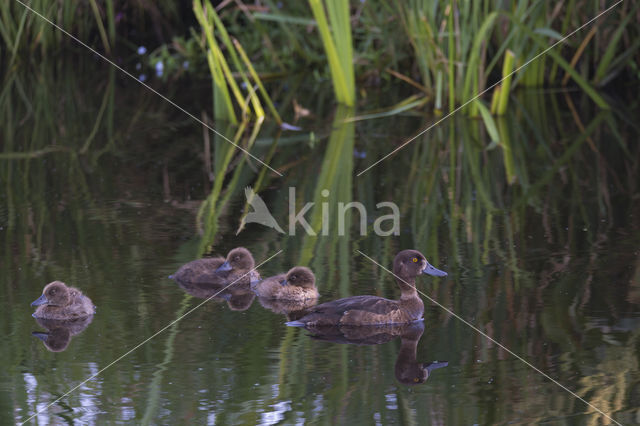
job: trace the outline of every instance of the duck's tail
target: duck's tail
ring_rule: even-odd
[[[306,324],[300,321],[288,321],[290,322],[286,322],[285,325],[293,327],[304,327],[305,325]]]

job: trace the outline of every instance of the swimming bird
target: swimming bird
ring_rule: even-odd
[[[42,294],[38,299],[31,303],[31,306],[39,306],[33,314],[34,318],[39,318],[59,320],[69,320],[92,315],[95,313],[95,307],[89,298],[76,288],[66,286],[62,281],[54,281],[45,286]]]
[[[396,277],[396,281],[401,290],[400,300],[392,300],[376,296],[365,295],[349,297],[317,305],[309,309],[307,314],[295,321],[287,322],[288,326],[309,327],[332,325],[347,325],[351,326],[410,323],[421,319],[424,312],[424,305],[417,293],[415,286],[415,278],[421,274],[427,274],[435,276],[447,276],[446,272],[439,270],[432,266],[418,250],[403,250],[397,254],[394,260],[393,272]]]
[[[315,283],[315,277],[310,268],[300,266],[296,266],[288,271],[286,275],[282,274],[266,278],[258,282],[252,283],[251,287],[259,298],[293,301],[304,301],[310,299],[317,299],[319,295]]]
[[[259,273],[254,269],[255,263],[252,255],[245,247],[237,247],[230,251],[225,259],[221,257],[209,258],[205,258],[192,261],[180,267],[177,272],[168,277],[180,282],[193,283],[201,283],[223,285],[245,286],[248,288],[252,281],[258,281],[260,277]]]

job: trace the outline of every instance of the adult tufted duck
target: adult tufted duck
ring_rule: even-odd
[[[396,277],[396,281],[401,290],[400,300],[391,300],[376,296],[365,295],[349,297],[317,305],[309,309],[307,314],[295,321],[290,321],[286,325],[302,327],[333,325],[347,325],[351,326],[410,323],[421,319],[424,312],[424,305],[415,288],[415,278],[421,274],[427,274],[435,276],[447,276],[446,272],[439,270],[432,266],[420,252],[415,250],[404,250],[397,254],[394,260],[393,271]]]

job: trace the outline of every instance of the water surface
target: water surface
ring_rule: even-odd
[[[460,116],[443,124],[358,178],[357,174],[431,121],[417,112],[378,120],[348,121],[358,112],[330,106],[328,95],[306,96],[314,87],[289,88],[316,116],[298,123],[304,131],[279,133],[271,124],[264,125],[250,149],[286,175],[282,179],[236,153],[225,159],[230,145],[211,136],[213,159],[208,162],[202,128],[151,94],[98,65],[86,65],[81,79],[71,64],[57,72],[7,76],[2,94],[2,156],[0,162],[0,326],[6,342],[0,348],[0,417],[4,423],[21,422],[42,410],[32,421],[40,424],[81,423],[338,423],[493,424],[516,423],[598,424],[609,420],[425,298],[424,331],[416,346],[417,362],[447,361],[449,365],[433,371],[426,382],[408,386],[397,379],[394,368],[403,342],[399,336],[379,345],[340,344],[313,339],[305,330],[285,327],[286,316],[264,308],[258,301],[236,305],[220,299],[206,303],[48,408],[50,403],[201,303],[166,277],[183,263],[207,254],[222,254],[240,244],[252,250],[258,263],[283,250],[260,270],[265,277],[304,263],[315,271],[322,301],[358,294],[399,296],[392,277],[356,252],[361,250],[388,268],[399,249],[419,248],[434,265],[449,272],[447,279],[419,277],[418,288],[613,418],[626,424],[638,421],[640,302],[638,148],[637,104],[622,103],[602,112],[578,94],[516,93],[510,113],[498,122],[501,142],[493,145],[481,122]],[[93,321],[60,352],[52,352],[31,332],[44,330],[32,317],[30,304],[54,278],[81,288],[98,306]],[[296,207],[316,202],[305,218],[319,231],[322,202],[327,204],[331,220],[328,235],[308,236],[299,225],[293,237],[253,223],[236,235],[245,206],[244,186],[258,190],[282,228],[287,231],[290,187],[296,188]],[[381,201],[394,201],[401,211],[400,236],[379,237],[372,232],[375,218],[389,212],[375,207]],[[337,203],[356,200],[367,207],[366,235],[360,235],[360,217],[355,211],[346,217],[347,236],[337,236]],[[211,106],[206,98],[184,95],[195,87],[163,87],[191,112]],[[219,195],[199,208],[220,182]],[[230,136],[234,129],[219,125]]]

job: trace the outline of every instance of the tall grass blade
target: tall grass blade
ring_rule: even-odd
[[[211,15],[205,16],[201,0],[194,0],[193,5],[193,11],[205,34],[208,47],[206,51],[207,59],[213,82],[214,112],[214,118],[237,124],[238,121],[234,110],[228,87],[225,80],[225,76],[220,62],[220,58],[225,59],[222,55],[218,53],[219,49],[213,33],[213,23]]]
[[[502,72],[502,81],[500,85],[500,89],[496,113],[499,115],[503,115],[506,113],[510,90],[512,77],[512,73],[514,61],[515,56],[511,50],[506,50],[505,55],[504,62]]]
[[[332,19],[331,29],[321,0],[309,0],[310,5],[320,33],[327,57],[333,82],[335,95],[338,101],[348,106],[353,106],[355,102],[355,89],[352,60],[351,31],[348,2],[340,0],[327,0],[327,8]]]

